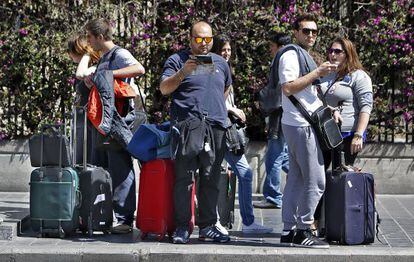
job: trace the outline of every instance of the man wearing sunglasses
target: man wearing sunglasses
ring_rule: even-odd
[[[336,66],[327,62],[323,63],[318,67],[308,52],[315,44],[318,33],[316,18],[309,13],[298,17],[293,26],[295,39],[297,44],[285,46],[276,56],[275,60],[278,65],[277,77],[282,88],[282,128],[289,150],[289,169],[287,182],[283,192],[282,220],[284,224],[280,242],[283,244],[311,248],[329,248],[329,245],[312,234],[311,227],[313,223],[315,209],[325,189],[325,178],[322,152],[313,129],[291,101],[289,96],[294,96],[311,115],[322,103],[317,94],[317,89],[312,83],[317,79],[335,70]]]
[[[225,102],[225,93],[232,83],[230,70],[226,61],[220,56],[209,52],[213,44],[213,36],[211,26],[205,22],[197,22],[191,28],[189,38],[189,49],[183,50],[169,57],[164,65],[160,86],[160,90],[163,95],[172,95],[172,101],[170,114],[172,123],[179,132],[179,140],[175,157],[175,169],[176,177],[174,189],[175,219],[177,228],[173,235],[173,243],[183,244],[188,242],[192,227],[191,222],[191,196],[195,173],[199,169],[199,183],[198,194],[199,214],[198,225],[200,229],[199,240],[223,243],[230,240],[228,235],[215,226],[217,219],[216,209],[218,197],[218,182],[221,165],[225,151],[225,136],[227,113]],[[214,66],[212,71],[196,70],[201,62],[196,55],[209,55]],[[193,143],[198,144],[196,153],[188,154],[182,149]],[[197,132],[202,126],[206,127],[207,132]]]

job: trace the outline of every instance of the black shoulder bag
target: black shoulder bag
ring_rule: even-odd
[[[332,116],[332,110],[328,106],[319,84],[316,84],[317,91],[321,100],[322,100],[323,104],[310,115],[300,102],[292,95],[288,97],[298,110],[305,118],[311,125],[315,132],[321,148],[324,151],[331,150],[335,148],[341,144],[343,140],[340,130],[337,123],[335,121]]]
[[[131,132],[134,134],[141,124],[148,124],[148,116],[147,114],[148,112],[146,108],[145,102],[141,88],[137,85],[138,89],[140,98],[141,99],[142,107],[143,111],[135,111],[135,119],[133,123],[131,128]]]

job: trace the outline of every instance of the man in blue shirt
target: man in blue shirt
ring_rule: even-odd
[[[199,190],[198,194],[199,212],[198,225],[200,229],[199,240],[204,241],[208,240],[222,243],[230,241],[229,236],[216,227],[217,217],[216,209],[218,197],[218,183],[221,165],[225,151],[225,136],[227,112],[225,104],[225,94],[232,82],[230,70],[226,61],[220,56],[210,52],[213,42],[212,26],[205,22],[197,22],[191,28],[189,37],[190,49],[183,50],[169,57],[165,63],[161,79],[160,90],[163,95],[172,95],[171,114],[171,119],[180,134],[175,162],[176,180],[174,190],[175,220],[177,228],[173,236],[173,243],[188,243],[191,229],[191,197],[195,173],[199,170]],[[210,55],[213,63],[206,66],[201,64],[196,55]]]

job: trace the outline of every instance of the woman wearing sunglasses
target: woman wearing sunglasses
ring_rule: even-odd
[[[238,186],[239,198],[240,212],[243,224],[242,228],[242,232],[248,234],[250,233],[255,234],[271,233],[274,229],[255,223],[255,218],[253,213],[252,198],[252,170],[250,167],[244,154],[239,155],[231,151],[226,151],[225,155],[225,159],[239,179],[239,188]],[[231,47],[230,38],[224,35],[219,35],[214,37],[213,46],[210,51],[222,56],[228,63],[230,67]],[[234,96],[234,90],[230,89],[226,102],[226,106],[229,114],[233,114],[236,118],[240,119],[245,124],[246,118],[244,112],[235,105]]]
[[[341,130],[344,141],[342,145],[337,149],[335,156],[340,156],[340,151],[344,152],[346,165],[353,165],[358,153],[362,150],[364,142],[366,138],[366,131],[370,115],[373,105],[373,95],[371,79],[364,69],[359,59],[355,48],[353,44],[350,40],[341,37],[334,40],[328,50],[328,58],[329,62],[337,65],[338,67],[335,73],[330,74],[323,78],[321,87],[328,104],[334,107],[334,117],[341,122]],[[329,166],[332,156],[331,152],[324,152],[325,167]],[[337,157],[335,157],[335,165],[339,164]]]

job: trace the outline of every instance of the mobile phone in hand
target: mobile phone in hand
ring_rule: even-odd
[[[195,55],[195,59],[196,59],[198,63],[203,64],[211,64],[213,63],[212,58],[210,55]]]

